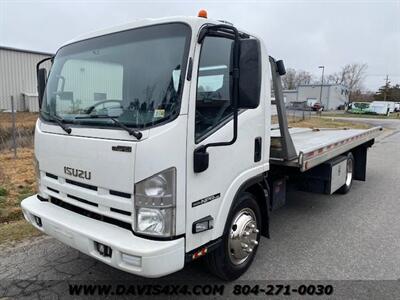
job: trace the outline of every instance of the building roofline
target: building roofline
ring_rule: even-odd
[[[49,56],[53,56],[55,54],[53,53],[46,52],[40,51],[32,50],[17,48],[13,47],[5,46],[0,45],[0,50],[6,50],[18,52],[27,53],[43,55]]]

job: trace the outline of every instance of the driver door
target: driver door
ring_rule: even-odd
[[[231,194],[235,182],[254,162],[254,136],[263,132],[263,123],[258,127],[254,126],[254,121],[239,123],[238,137],[234,145],[219,147],[211,147],[207,149],[209,156],[209,168],[201,173],[195,173],[193,166],[193,151],[201,145],[217,142],[230,141],[233,135],[233,112],[231,104],[231,56],[233,40],[223,37],[206,36],[202,44],[197,46],[194,62],[191,86],[188,124],[187,153],[187,194],[186,209],[187,213],[186,224],[186,248],[187,252],[219,237],[226,218],[223,206],[233,198]],[[200,233],[192,233],[193,223],[205,217],[212,218],[214,228]]]

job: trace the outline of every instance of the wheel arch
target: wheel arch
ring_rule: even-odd
[[[235,202],[239,197],[242,192],[248,192],[254,195],[260,207],[261,212],[262,216],[261,225],[261,234],[269,239],[269,196],[269,188],[266,179],[266,173],[264,173],[248,179],[240,186],[236,193],[230,206],[230,212]]]

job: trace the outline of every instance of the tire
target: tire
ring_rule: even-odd
[[[226,281],[231,281],[236,279],[246,272],[255,257],[260,239],[261,217],[261,211],[254,195],[247,192],[243,192],[234,203],[228,216],[221,243],[217,249],[205,256],[206,263],[211,273]],[[236,238],[230,238],[231,234],[236,235]],[[247,245],[246,249],[243,244]]]
[[[347,194],[350,190],[352,186],[354,174],[354,156],[351,154],[353,153],[348,153],[347,157],[346,172],[346,182],[340,189],[339,187],[338,193],[343,194]]]

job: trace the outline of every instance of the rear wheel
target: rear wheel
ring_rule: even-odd
[[[347,156],[346,175],[346,179],[345,183],[338,191],[339,193],[344,194],[348,193],[352,187],[354,170],[354,156],[350,152]]]
[[[255,256],[260,238],[261,214],[259,206],[254,196],[250,193],[244,192],[239,197],[235,203],[229,214],[225,228],[222,242],[218,248],[206,256],[206,261],[209,268],[212,273],[224,280],[233,280],[241,276],[250,266]]]

